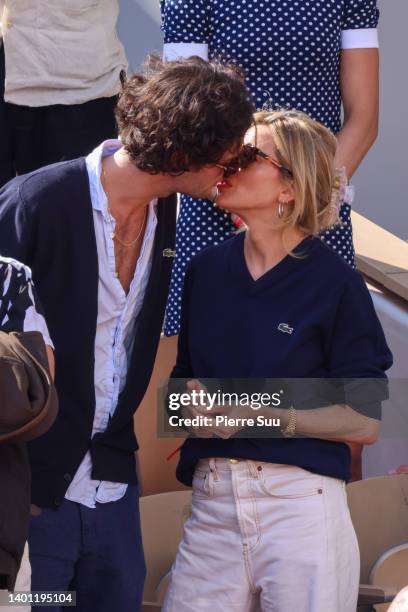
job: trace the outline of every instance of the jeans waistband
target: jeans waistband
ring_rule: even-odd
[[[230,458],[210,458],[200,459],[196,466],[196,470],[207,472],[213,472],[215,481],[219,479],[219,474],[226,473],[231,474],[232,471],[237,472],[245,472],[255,478],[259,478],[262,473],[269,473],[270,476],[275,467],[277,476],[285,469],[294,470],[298,470],[313,477],[313,473],[300,467],[295,465],[274,463],[250,460],[251,459]],[[345,482],[337,478],[319,475],[321,478],[326,479],[334,483],[340,483],[345,487]]]

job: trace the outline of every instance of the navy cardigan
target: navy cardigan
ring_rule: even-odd
[[[95,407],[94,376],[94,347],[97,319],[98,261],[88,177],[84,157],[79,159],[52,165],[12,180],[0,190],[0,254],[20,260],[32,268],[33,276],[55,347],[56,369],[56,383],[60,404],[60,412],[56,422],[47,434],[28,444],[33,477],[32,500],[36,505],[54,507],[60,505],[67,489],[86,452],[90,448],[93,464],[92,478],[132,484],[137,482],[134,453],[138,447],[133,426],[133,416],[146,391],[151,375],[161,331],[170,280],[172,260],[164,250],[175,248],[176,195],[158,201],[158,223],[155,237],[151,272],[137,326],[133,350],[125,386],[120,396],[116,410],[105,432],[91,436]]]

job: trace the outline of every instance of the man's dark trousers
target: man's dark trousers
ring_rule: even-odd
[[[117,137],[117,130],[114,112],[117,100],[117,96],[87,101],[81,104],[67,105],[58,104],[40,107],[32,107],[16,105],[4,101],[4,91],[5,69],[4,48],[0,43],[0,128],[1,132],[0,145],[0,187],[17,175],[21,175],[50,164],[87,155],[102,141]]]
[[[32,567],[32,591],[77,591],[77,608],[47,607],[48,612],[57,612],[74,609],[78,612],[136,612],[140,611],[145,575],[145,569],[140,526],[138,485],[129,485],[125,496],[118,501],[106,503],[96,503],[96,508],[92,509],[85,506],[65,499],[57,510],[49,508],[42,508],[41,513],[31,518],[29,538],[30,559]],[[33,606],[32,612],[40,612],[44,608]]]

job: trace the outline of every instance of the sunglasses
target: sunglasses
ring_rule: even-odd
[[[241,148],[237,156],[230,161],[226,166],[218,163],[214,165],[224,171],[224,178],[227,178],[240,170],[244,169],[256,161],[256,157],[260,157],[266,160],[279,169],[282,174],[287,177],[293,177],[293,173],[290,169],[283,165],[273,158],[265,153],[256,146],[249,144],[244,144]]]

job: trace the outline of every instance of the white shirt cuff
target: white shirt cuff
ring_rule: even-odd
[[[170,61],[182,58],[188,58],[192,56],[198,56],[207,61],[208,61],[208,44],[202,43],[165,43],[163,47],[163,57],[165,60]]]
[[[343,30],[341,44],[342,49],[367,48],[379,48],[378,31],[376,28],[363,28],[361,29],[351,29]]]

